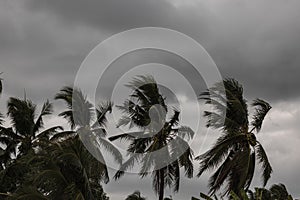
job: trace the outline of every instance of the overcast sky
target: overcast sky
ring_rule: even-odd
[[[300,138],[300,95],[299,90],[300,76],[300,0],[248,0],[162,0],[158,1],[146,0],[8,0],[0,0],[0,69],[4,83],[4,90],[1,101],[1,112],[5,112],[5,100],[9,96],[17,96],[22,97],[25,89],[27,97],[39,104],[47,99],[52,99],[55,94],[63,85],[72,85],[80,65],[89,52],[102,41],[114,34],[133,28],[151,26],[169,28],[179,31],[193,38],[203,46],[215,62],[223,77],[234,77],[243,84],[246,98],[250,101],[257,97],[267,100],[273,107],[266,118],[261,134],[257,137],[265,147],[274,171],[269,184],[282,182],[295,197],[300,197],[300,156],[299,152]],[[140,180],[135,175],[128,175],[117,182],[112,181],[104,188],[112,200],[118,200],[138,189],[150,199],[155,199],[149,179]],[[198,196],[200,191],[207,191],[206,185],[207,181],[207,173],[202,179],[195,178],[191,180],[182,179],[180,193],[174,196],[176,200],[190,198],[191,195]],[[209,147],[216,137],[218,133],[211,133],[206,138],[204,149]],[[205,139],[203,123],[197,132],[200,140]],[[49,124],[66,123],[56,117],[49,118]],[[189,96],[183,97],[192,107],[197,102],[189,101]],[[175,80],[165,74],[164,78],[171,83]],[[57,112],[64,104],[55,103]],[[259,185],[259,180],[254,180],[254,185]],[[165,60],[169,55],[164,55]]]

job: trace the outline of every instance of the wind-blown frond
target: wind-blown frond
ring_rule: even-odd
[[[144,138],[150,136],[150,134],[146,135],[144,131],[138,131],[134,132],[130,132],[117,135],[109,137],[110,142],[111,141],[114,141],[119,139],[120,140],[130,140],[128,141],[133,140],[139,138]]]
[[[239,131],[241,127],[248,125],[248,112],[246,102],[243,98],[243,89],[241,85],[237,81],[233,79],[226,79],[222,82],[216,83],[214,87],[209,88],[206,92],[200,94],[200,99],[204,99],[206,104],[213,106],[214,111],[209,111],[205,112],[205,116],[208,118],[207,125],[208,127],[221,128],[226,131],[231,132]]]
[[[249,163],[248,169],[247,178],[245,185],[245,190],[246,192],[249,188],[251,184],[252,180],[254,176],[255,169],[256,159],[256,153],[255,151],[251,153]]]
[[[36,107],[31,101],[27,100],[21,100],[17,98],[11,97],[9,99],[7,104],[8,110],[7,114],[11,119],[13,125],[18,133],[24,135],[28,135],[33,136],[34,119]]]
[[[90,120],[93,116],[92,109],[93,106],[87,99],[79,89],[74,89],[70,87],[65,87],[60,90],[60,91],[55,97],[56,100],[64,100],[69,110],[67,110],[59,114],[59,116],[62,116],[67,119],[72,128],[75,128],[75,126],[84,126],[89,125]]]
[[[58,131],[60,130],[61,132],[63,129],[63,127],[61,126],[55,126],[50,128],[49,128],[43,131],[36,136],[36,137],[40,139],[45,138],[43,139],[48,139]]]
[[[112,112],[112,108],[113,104],[110,102],[104,102],[100,104],[99,103],[97,110],[96,108],[96,113],[97,119],[94,125],[92,126],[94,127],[98,125],[103,126],[101,127],[105,127],[105,125],[107,121],[106,115],[109,111],[110,114]]]
[[[239,143],[247,141],[247,137],[244,135],[237,135],[231,136],[225,135],[221,137],[220,137],[210,150],[203,154],[195,158],[197,160],[201,160],[199,173],[197,174],[198,178],[205,170],[213,168],[217,166],[224,158],[228,153],[230,149],[234,147],[237,143]]]
[[[111,143],[103,138],[99,137],[97,139],[101,146],[102,146],[113,156],[115,160],[118,164],[122,164],[122,155],[116,147]]]
[[[42,129],[44,125],[43,118],[43,117],[47,115],[51,115],[53,111],[53,107],[51,103],[47,100],[43,105],[41,112],[34,125],[33,132],[34,133],[36,133],[41,127]]]
[[[114,176],[115,181],[116,180],[118,179],[125,174],[125,172],[133,167],[135,163],[136,162],[140,160],[141,154],[132,154],[132,156],[126,161],[122,164],[120,168],[116,173]]]
[[[270,178],[271,177],[272,169],[271,164],[270,164],[268,159],[267,154],[266,154],[264,149],[260,143],[259,142],[256,146],[256,155],[258,159],[259,162],[261,163],[263,172],[262,174],[263,186],[265,186]]]
[[[253,115],[253,120],[251,124],[256,130],[258,133],[261,129],[262,125],[264,119],[266,115],[269,111],[271,108],[271,106],[265,101],[260,99],[256,99],[252,104],[252,106],[256,107],[254,117]]]

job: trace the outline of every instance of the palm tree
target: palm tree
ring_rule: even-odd
[[[24,179],[20,182],[18,186],[11,196],[12,199],[47,199],[51,200],[76,199],[87,199],[91,200],[94,199],[107,200],[107,199],[100,183],[102,176],[105,176],[102,163],[97,160],[86,150],[81,141],[77,139],[70,138],[60,142],[49,142],[50,144],[34,154],[29,153],[16,160],[13,167],[6,168],[7,173],[12,170],[16,173],[17,172],[26,169],[25,175],[23,175]],[[6,178],[10,178],[9,174],[3,177]]]
[[[289,194],[285,186],[285,185],[281,184],[275,184],[271,186],[269,190],[265,188],[260,188],[256,187],[254,188],[254,192],[250,190],[246,191],[242,189],[240,193],[242,197],[240,197],[235,193],[232,191],[230,191],[230,198],[228,199],[237,200],[293,200],[292,196],[290,195]],[[205,194],[201,193],[200,192],[200,197],[207,200],[218,200],[217,196],[215,195],[214,194],[214,198]],[[198,198],[192,197],[192,200],[199,200]]]
[[[0,143],[6,146],[5,152],[1,155],[0,160],[1,163],[4,167],[8,165],[12,158],[22,156],[39,149],[39,148],[43,141],[47,141],[51,135],[55,134],[59,130],[64,129],[60,126],[55,126],[42,131],[40,130],[44,128],[44,122],[43,120],[46,115],[51,115],[53,110],[52,105],[48,100],[43,104],[41,111],[37,118],[35,116],[37,115],[36,106],[29,100],[24,99],[24,100],[16,98],[11,97],[8,101],[7,107],[9,108],[7,113],[10,118],[12,125],[12,127],[7,128],[0,125]]]
[[[56,134],[51,140],[53,141],[58,140],[69,138],[81,139],[85,145],[88,151],[94,156],[103,164],[102,169],[104,170],[104,174],[103,179],[106,184],[109,180],[108,171],[104,157],[99,147],[102,147],[112,155],[117,163],[120,164],[122,163],[122,155],[115,146],[105,139],[107,134],[105,129],[105,125],[107,121],[106,114],[112,111],[112,103],[108,102],[102,103],[95,108],[87,99],[79,89],[74,89],[70,87],[63,87],[60,91],[55,97],[55,99],[65,100],[64,101],[67,105],[68,110],[64,111],[58,115],[62,116],[67,119],[73,131]]]
[[[227,185],[224,195],[232,191],[241,197],[240,191],[243,189],[247,190],[251,184],[256,164],[256,159],[261,163],[263,184],[265,186],[269,180],[272,170],[270,163],[262,145],[255,137],[254,132],[258,133],[261,129],[263,121],[266,115],[271,108],[270,104],[260,99],[253,100],[252,106],[256,109],[251,122],[249,126],[249,115],[246,101],[243,97],[243,88],[235,79],[225,79],[223,82],[217,83],[211,88],[201,94],[199,98],[205,100],[205,103],[213,107],[213,111],[205,111],[204,116],[208,118],[206,126],[222,130],[222,134],[212,148],[195,159],[200,161],[200,167],[198,177],[201,176],[203,172],[212,169],[219,167],[210,178],[209,182],[210,194],[214,194],[226,181]],[[225,95],[222,91],[222,88],[225,88]]]
[[[131,194],[128,196],[127,197],[125,200],[146,200],[146,198],[141,196],[141,193],[138,191],[136,191],[132,194]]]
[[[123,163],[121,167],[114,176],[117,179],[124,175],[125,171],[133,166],[137,162],[141,162],[141,168],[139,174],[142,178],[149,174],[152,169],[153,185],[155,191],[159,196],[159,200],[163,200],[164,194],[164,190],[166,186],[172,187],[176,193],[179,189],[180,175],[180,168],[184,166],[185,175],[190,178],[193,176],[192,151],[187,142],[183,139],[189,139],[193,137],[194,133],[189,127],[183,126],[179,126],[179,111],[174,110],[170,119],[166,121],[168,110],[165,100],[159,91],[158,86],[153,77],[149,76],[139,76],[126,86],[133,90],[133,93],[128,100],[125,101],[123,105],[118,107],[124,114],[120,120],[118,126],[124,126],[129,125],[129,128],[137,127],[140,131],[125,133],[108,138],[112,141],[119,139],[125,139],[130,142],[128,150],[129,159]]]
[[[272,198],[275,200],[290,200],[294,199],[292,197],[288,192],[287,189],[284,184],[280,183],[279,184],[275,184],[271,186],[269,190],[270,190]]]
[[[52,113],[52,104],[47,101],[42,106],[41,112],[37,115],[36,106],[30,101],[11,97],[8,101],[7,108],[8,106],[8,115],[11,121],[12,127],[6,127],[0,126],[0,143],[5,146],[0,157],[0,163],[2,170],[0,173],[0,192],[14,192],[22,183],[24,179],[24,176],[30,169],[23,165],[19,165],[17,160],[29,154],[34,154],[41,150],[41,147],[46,144],[50,136],[54,134],[59,130],[63,130],[61,126],[56,126],[43,130],[44,126],[44,117]]]

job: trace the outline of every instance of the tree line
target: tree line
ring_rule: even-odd
[[[64,87],[56,94],[54,100],[65,102],[65,109],[58,115],[68,121],[69,129],[65,131],[62,126],[58,125],[46,129],[44,118],[53,114],[53,105],[48,100],[39,108],[31,100],[24,98],[9,97],[7,104],[7,114],[0,114],[0,199],[8,199],[33,200],[38,199],[57,200],[61,199],[92,200],[96,199],[105,200],[110,199],[101,186],[110,181],[104,153],[109,153],[120,168],[112,178],[116,180],[121,178],[124,174],[134,166],[140,166],[139,174],[141,178],[151,176],[153,189],[159,200],[168,200],[164,193],[166,187],[173,189],[174,193],[179,192],[181,172],[190,179],[195,175],[194,162],[200,163],[200,167],[196,172],[196,176],[200,178],[204,172],[214,170],[208,182],[209,194],[201,193],[199,197],[190,197],[194,199],[218,199],[217,192],[221,191],[221,198],[240,199],[292,200],[284,184],[275,184],[269,190],[265,188],[272,173],[272,167],[263,146],[256,138],[256,134],[260,132],[265,117],[271,108],[268,102],[261,99],[256,99],[250,104],[255,110],[253,116],[249,116],[248,105],[243,95],[243,87],[239,82],[231,78],[223,80],[200,94],[199,98],[213,109],[204,112],[207,128],[213,128],[220,131],[220,136],[208,151],[200,155],[195,155],[188,142],[197,134],[191,128],[180,123],[180,111],[167,105],[166,99],[160,91],[158,85],[152,76],[136,76],[127,86],[133,91],[122,105],[115,105],[124,114],[120,117],[117,127],[124,126],[133,131],[120,134],[106,132],[106,126],[108,122],[107,117],[112,111],[113,103],[108,101],[93,105],[79,88]],[[262,187],[256,187],[254,192],[249,189],[257,166],[261,167]],[[124,160],[121,153],[113,144],[115,140],[126,141],[128,158]],[[137,191],[127,197],[125,200],[146,199]],[[5,121],[11,122],[9,126],[4,126]],[[0,92],[2,92],[2,80],[0,80]]]

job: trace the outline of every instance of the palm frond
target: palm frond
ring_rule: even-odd
[[[119,139],[120,140],[124,139],[125,140],[132,140],[136,138],[141,137],[144,133],[145,132],[138,131],[137,132],[133,132],[125,133],[109,137],[108,139],[111,141],[114,141]]]
[[[60,90],[60,92],[55,95],[55,100],[64,100],[64,101],[67,105],[70,110],[72,107],[72,102],[73,88],[68,86],[66,86],[64,87]]]
[[[116,180],[123,176],[127,170],[131,169],[134,166],[135,162],[139,161],[141,156],[140,154],[133,154],[129,159],[122,164],[120,168],[116,173],[114,176],[115,181]]]
[[[74,89],[70,87],[65,87],[60,90],[60,91],[55,97],[56,100],[64,100],[67,105],[68,109],[68,110],[63,112],[58,115],[62,116],[67,119],[73,129],[76,125],[80,126],[84,126],[89,125],[89,123],[93,115],[92,109],[93,105],[88,101],[86,96],[83,95],[82,91],[78,89]]]
[[[226,135],[222,135],[224,136],[220,137],[210,150],[203,154],[195,158],[196,160],[200,160],[200,168],[199,172],[197,176],[199,177],[205,170],[213,168],[217,166],[225,157],[228,154],[229,150],[237,144],[240,143],[247,141],[247,137],[244,135],[232,135],[234,136]]]
[[[224,182],[228,177],[232,168],[233,164],[232,160],[236,159],[237,154],[234,157],[233,152],[231,152],[213,175],[209,178],[209,183],[208,183],[210,190],[210,194],[214,193],[221,188],[221,187]]]
[[[13,125],[18,133],[22,135],[33,135],[34,120],[36,107],[31,101],[27,100],[21,100],[17,98],[11,97],[9,99],[7,104],[8,110],[7,114],[11,119]]]
[[[49,128],[43,131],[36,136],[36,137],[40,139],[43,138],[48,139],[53,135],[56,133],[57,133],[57,131],[61,130],[62,132],[63,128],[62,126],[55,126],[50,128]]]
[[[243,89],[241,85],[237,81],[233,79],[226,79],[222,82],[216,83],[215,85],[203,93],[200,94],[200,99],[204,99],[206,104],[213,106],[214,111],[207,111],[205,115],[210,120],[206,123],[209,128],[211,126],[217,128],[221,128],[227,131],[232,132],[240,130],[240,128],[248,125],[248,113],[246,101],[243,98]]]
[[[249,166],[248,171],[247,178],[245,186],[245,187],[246,192],[249,188],[251,184],[252,180],[254,176],[256,160],[256,153],[254,152],[252,152],[250,156]]]
[[[105,125],[107,121],[106,115],[109,111],[110,114],[112,112],[112,108],[113,104],[110,102],[104,102],[99,104],[97,110],[96,108],[96,113],[97,119],[95,123],[92,127],[94,127],[98,125],[103,126],[101,127],[105,127]]]
[[[65,140],[71,137],[73,137],[77,134],[76,133],[75,131],[63,131],[61,132],[55,133],[55,135],[53,135],[50,139],[50,141],[52,141]]]
[[[255,114],[253,116],[253,120],[251,124],[256,130],[258,133],[261,129],[262,125],[264,119],[266,115],[269,111],[271,108],[271,106],[265,101],[260,99],[256,99],[252,104],[255,108]]]
[[[113,156],[115,160],[118,164],[122,164],[122,159],[123,161],[122,155],[116,147],[111,143],[103,138],[99,137],[97,139],[101,146],[102,146]]]
[[[53,107],[51,103],[50,103],[48,99],[43,105],[41,112],[34,125],[33,132],[34,134],[38,132],[41,127],[42,129],[44,125],[43,118],[44,116],[49,115],[53,113]]]
[[[270,178],[271,176],[272,171],[273,171],[268,159],[267,154],[266,154],[264,149],[260,143],[259,142],[256,146],[256,155],[258,159],[259,162],[261,163],[263,172],[262,174],[263,186],[265,186]]]
[[[60,115],[57,116],[60,116],[66,119],[67,119],[68,122],[71,127],[72,131],[76,126],[74,118],[73,113],[73,112],[72,110],[68,110],[64,111],[58,114]]]

